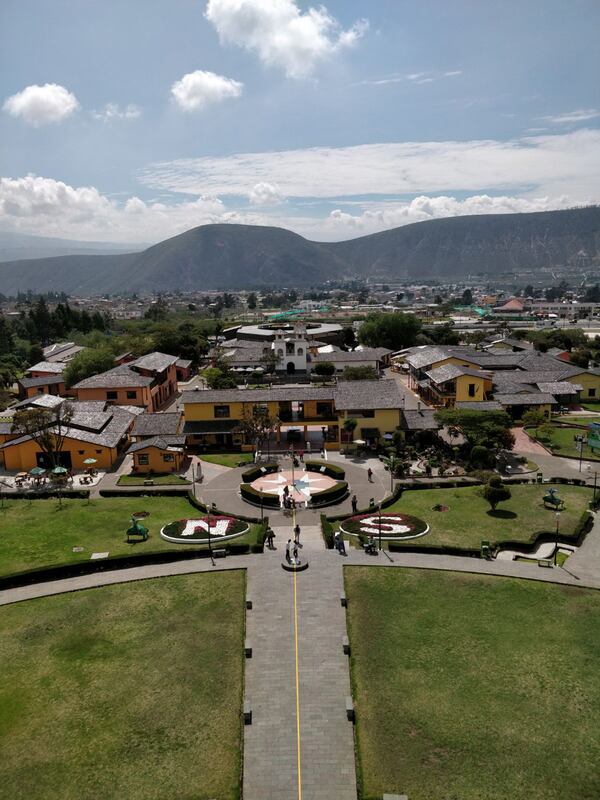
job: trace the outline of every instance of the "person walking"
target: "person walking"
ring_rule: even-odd
[[[369,467],[367,471],[368,481],[369,482],[373,482],[373,472],[371,468]]]
[[[301,530],[299,524],[296,524],[294,528],[294,542],[296,545],[300,545],[300,536]]]
[[[292,550],[293,544],[291,539],[288,539],[288,541],[286,545],[286,561],[288,564],[291,563],[292,559]]]
[[[352,513],[356,515],[357,509],[357,498],[356,494],[353,494],[351,500]]]
[[[300,449],[298,454],[299,456],[300,462],[303,462],[304,460],[304,450],[302,449]]]
[[[273,529],[270,527],[267,528],[266,537],[266,541],[268,549],[272,550],[275,549],[274,546],[274,541],[275,535]]]

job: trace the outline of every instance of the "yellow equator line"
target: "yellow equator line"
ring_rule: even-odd
[[[298,636],[298,622],[297,599],[297,587],[296,574],[294,571],[293,576],[294,604],[294,628],[295,650],[295,672],[296,694],[296,722],[297,744],[297,763],[298,785],[298,800],[302,800],[301,756],[300,719],[300,701],[299,678]]]

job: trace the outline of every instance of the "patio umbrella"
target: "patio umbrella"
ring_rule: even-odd
[[[387,433],[383,435],[384,440],[391,440],[393,439],[393,435],[391,433]]]
[[[354,442],[355,444],[360,445],[365,445],[366,443],[366,441],[362,439],[355,439]]]
[[[67,473],[68,471],[65,467],[57,466],[52,470],[52,474],[57,475],[62,475]]]
[[[35,476],[40,476],[44,474],[45,474],[46,470],[44,468],[38,467],[33,467],[29,472],[30,475]]]
[[[83,462],[83,464],[87,465],[91,465],[96,463],[97,461],[97,459],[93,458],[86,458]]]

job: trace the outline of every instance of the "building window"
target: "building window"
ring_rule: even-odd
[[[119,394],[115,391],[107,391],[106,396],[107,396],[107,400],[116,400]]]
[[[268,413],[268,406],[264,404],[255,404],[253,407],[253,415],[267,415]]]
[[[149,465],[149,455],[144,453],[140,453],[142,454],[138,454],[138,464],[141,466]]]
[[[226,418],[230,417],[230,405],[214,405],[214,418]]]
[[[176,459],[175,458],[173,453],[164,453],[163,456],[163,461],[168,462],[172,462]]]
[[[127,391],[127,399],[137,399],[137,391]]]
[[[96,448],[95,453],[100,455],[101,453],[102,455],[102,451],[101,449],[97,449]]]
[[[297,352],[298,355],[303,355],[303,349],[302,347],[298,347]]]
[[[84,452],[86,451],[80,450],[78,452],[79,455],[84,455]]]
[[[468,396],[471,397],[475,397],[476,393],[476,385],[472,383],[468,385]]]
[[[589,391],[589,397],[595,397],[596,395],[596,389],[594,388],[590,388]]]
[[[284,354],[283,349],[279,348],[277,351],[277,355],[280,357],[283,357]]]

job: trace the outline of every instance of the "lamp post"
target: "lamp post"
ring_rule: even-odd
[[[381,501],[378,506],[378,527],[379,551],[381,551],[382,547],[382,543],[381,536],[382,538],[381,521]]]
[[[557,563],[558,544],[559,536],[559,531],[560,511],[557,511],[555,515],[556,519],[556,531],[555,542],[554,557],[553,562],[556,567]]]
[[[597,477],[598,473],[595,469],[593,472],[594,477],[593,494],[593,498],[592,505],[595,506],[596,500]],[[592,472],[592,466],[590,463],[587,468],[590,473]]]

